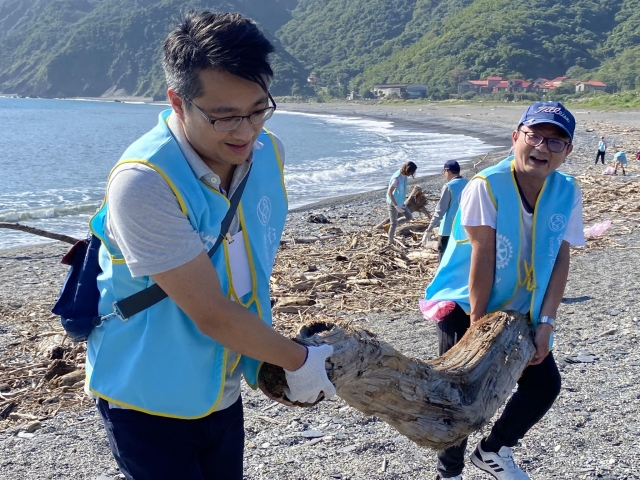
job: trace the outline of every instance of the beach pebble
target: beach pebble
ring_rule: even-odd
[[[37,420],[36,420],[26,425],[24,431],[27,433],[32,433],[37,430],[38,430],[43,427],[42,426],[41,422]]]

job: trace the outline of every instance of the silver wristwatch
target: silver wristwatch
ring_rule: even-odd
[[[543,316],[539,318],[538,323],[539,324],[549,324],[554,330],[554,327],[555,319],[551,317],[547,316]]]

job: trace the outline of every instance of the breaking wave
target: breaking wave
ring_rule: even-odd
[[[86,214],[94,214],[100,205],[95,203],[84,203],[76,205],[61,206],[16,210],[0,211],[0,222],[7,222],[12,223],[31,220],[37,220],[79,215]]]

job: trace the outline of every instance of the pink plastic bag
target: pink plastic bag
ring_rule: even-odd
[[[423,299],[419,299],[419,306],[424,318],[427,320],[439,322],[447,315],[455,309],[456,303],[452,301],[436,301]]]
[[[603,175],[613,175],[615,174],[615,170],[614,167],[610,166],[608,168],[607,166],[603,172]]]
[[[584,229],[584,233],[585,237],[596,237],[600,236],[611,226],[612,222],[609,220],[603,222],[594,224],[590,227]]]

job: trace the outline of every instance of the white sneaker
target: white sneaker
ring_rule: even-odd
[[[480,469],[490,474],[497,480],[531,480],[529,476],[516,465],[513,459],[512,448],[502,446],[498,453],[488,452],[483,451],[479,442],[478,445],[474,452],[470,457],[471,462]]]

